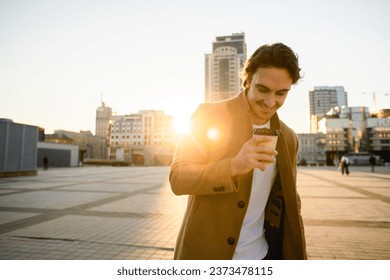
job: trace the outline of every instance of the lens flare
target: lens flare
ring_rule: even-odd
[[[210,128],[209,128],[207,132],[207,136],[210,140],[214,141],[218,139],[220,135],[220,133],[218,129],[213,127],[212,127]]]

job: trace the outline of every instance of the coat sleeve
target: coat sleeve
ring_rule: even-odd
[[[213,118],[212,114],[208,104],[202,104],[195,112],[191,119],[192,128],[190,133],[183,135],[177,146],[173,162],[170,169],[169,178],[172,190],[177,195],[188,195],[192,194],[197,195],[221,194],[238,191],[231,177],[230,162],[231,158],[223,158],[215,160],[211,160],[209,156],[210,152],[210,140],[208,136],[209,123]]]

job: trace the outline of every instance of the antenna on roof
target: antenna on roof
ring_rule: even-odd
[[[101,100],[101,106],[104,107],[105,107],[105,105],[103,101],[103,93],[100,94]]]

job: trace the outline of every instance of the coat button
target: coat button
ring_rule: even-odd
[[[238,207],[240,208],[244,208],[245,206],[245,202],[243,201],[239,201],[237,204]]]
[[[231,237],[227,239],[228,244],[230,245],[234,245],[235,243],[235,239]]]

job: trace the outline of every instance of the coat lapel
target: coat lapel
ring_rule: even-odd
[[[285,137],[283,132],[281,132],[277,143],[277,149],[278,153],[277,157],[279,172],[279,176],[283,187],[282,190],[286,206],[287,209],[291,209],[294,211],[298,211],[296,203],[294,203],[296,200],[296,192],[294,179],[292,173],[293,168],[290,165],[290,156],[289,152],[287,148]]]
[[[293,176],[293,171],[296,167],[291,166],[291,155],[286,142],[285,134],[281,131],[277,145],[278,156],[279,177],[281,182],[283,197],[285,208],[284,216],[283,259],[303,259],[307,258],[305,250],[303,226],[300,216],[300,211],[298,208],[298,198],[295,180]]]

